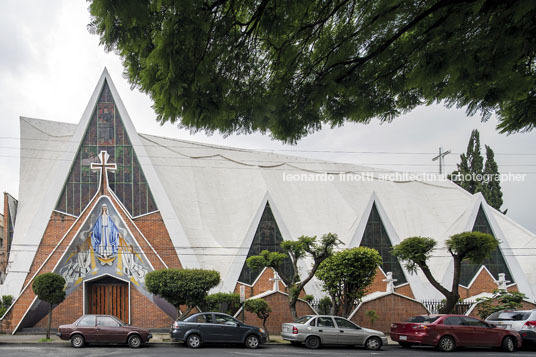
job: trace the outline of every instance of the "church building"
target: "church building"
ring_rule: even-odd
[[[524,292],[529,300],[534,301],[536,289],[536,236],[486,203],[481,194],[472,195],[449,181],[401,180],[391,172],[360,166],[229,147],[211,145],[137,133],[108,73],[105,69],[78,124],[21,117],[20,189],[14,214],[9,257],[5,267],[6,276],[0,287],[0,295],[14,295],[14,303],[0,319],[3,332],[16,333],[25,328],[45,327],[48,306],[37,299],[31,287],[36,276],[50,271],[65,277],[66,300],[54,309],[53,326],[71,322],[83,314],[112,314],[130,324],[152,328],[167,328],[177,313],[169,303],[147,291],[143,280],[149,271],[167,268],[199,268],[219,270],[221,282],[213,292],[239,292],[244,285],[247,298],[285,292],[284,283],[277,280],[271,270],[251,271],[245,263],[247,257],[266,249],[277,251],[282,240],[292,240],[303,235],[320,237],[328,232],[336,233],[344,244],[340,249],[362,246],[378,249],[384,261],[368,293],[385,292],[387,285],[395,293],[412,301],[442,298],[421,273],[411,275],[390,252],[391,247],[412,236],[426,236],[438,240],[438,248],[430,259],[432,274],[446,287],[452,281],[453,264],[443,242],[453,234],[475,230],[492,234],[501,242],[499,248],[481,265],[464,264],[460,288],[463,299],[494,290],[500,284],[506,284],[508,290]],[[320,298],[325,296],[320,282],[314,279],[306,286],[305,293]],[[299,268],[306,272],[311,262],[305,259]],[[283,268],[288,274],[292,273],[292,264],[285,262]]]

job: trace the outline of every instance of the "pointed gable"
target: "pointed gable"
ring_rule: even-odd
[[[472,264],[468,262],[463,262],[461,269],[460,284],[467,287],[471,281],[482,266],[483,264],[497,281],[499,273],[504,273],[507,281],[514,282],[512,275],[507,265],[499,247],[497,247],[488,258],[485,259],[482,264]],[[495,235],[483,210],[482,205],[480,205],[472,231],[476,231],[489,234],[495,237]]]
[[[393,272],[393,278],[397,279],[396,286],[407,282],[405,275],[399,262],[391,253],[392,248],[392,244],[376,207],[376,203],[373,203],[360,246],[376,249],[381,255],[383,262],[381,267],[384,272]]]
[[[129,138],[107,81],[104,81],[101,91],[65,184],[55,210],[78,217],[96,193],[99,182],[99,175],[90,168],[91,163],[97,162],[99,153],[105,150],[110,156],[110,162],[117,163],[117,171],[108,173],[108,180],[110,188],[132,217],[143,215],[157,210],[156,204],[142,169],[140,165],[134,148]]]
[[[280,245],[283,240],[282,236],[272,211],[268,202],[267,202],[249,251],[247,257],[248,258],[252,256],[260,254],[263,250],[274,251],[281,251]],[[245,261],[240,275],[238,281],[250,285],[255,281],[261,272],[262,271],[253,271],[248,267]],[[282,268],[283,274],[288,277],[292,277],[293,271],[292,264],[289,258],[286,258],[282,264]]]

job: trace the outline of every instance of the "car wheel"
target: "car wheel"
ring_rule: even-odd
[[[404,348],[411,348],[413,344],[412,343],[404,342],[399,342],[399,345]]]
[[[508,336],[504,338],[502,342],[502,349],[507,352],[514,352],[516,348],[516,346],[514,338],[510,336]]]
[[[301,346],[302,344],[301,342],[297,341],[290,341],[291,345],[296,346]]]
[[[134,335],[136,334],[132,335],[128,338],[128,343],[129,347],[134,348],[138,348],[140,347],[142,343],[141,338],[139,335]]]
[[[188,347],[193,348],[199,348],[201,344],[201,339],[199,335],[195,334],[190,334],[192,335],[189,335],[186,341]]]
[[[260,342],[259,338],[255,335],[249,335],[246,339],[245,343],[246,347],[253,349],[259,348]]]
[[[319,337],[315,336],[309,336],[305,341],[305,346],[308,348],[315,349],[319,348],[321,343]]]
[[[444,352],[450,352],[454,350],[456,346],[455,343],[454,339],[450,336],[444,336],[439,340],[438,347],[439,349]]]
[[[377,337],[370,337],[370,338],[366,340],[365,345],[366,349],[371,350],[378,350],[382,347],[382,343],[380,339]]]
[[[85,341],[83,336],[78,334],[71,336],[71,345],[75,348],[80,348],[84,346]]]

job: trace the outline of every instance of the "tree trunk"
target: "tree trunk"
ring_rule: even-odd
[[[270,336],[268,331],[266,327],[266,321],[268,317],[268,316],[263,319],[263,327],[267,335],[267,342],[270,342]]]
[[[50,334],[52,318],[52,304],[49,303],[49,308],[48,321],[47,328],[46,339],[49,340],[50,338]]]
[[[293,321],[297,319],[298,318],[296,309],[297,297],[293,297],[292,294],[289,294],[289,306],[291,314]]]
[[[456,291],[456,293],[452,293],[447,296],[446,302],[445,304],[439,311],[440,314],[450,314],[456,305],[459,299],[459,295]]]

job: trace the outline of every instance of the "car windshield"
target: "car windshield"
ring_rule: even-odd
[[[302,316],[298,318],[294,321],[296,323],[303,324],[307,322],[307,321],[313,317],[314,316],[307,315],[306,316]]]
[[[440,317],[438,316],[427,316],[420,315],[416,316],[413,316],[406,320],[406,322],[419,323],[432,323],[438,319]]]
[[[507,312],[505,311],[500,311],[492,314],[487,318],[487,320],[496,321],[521,321],[526,320],[530,317],[530,312],[514,311]]]

